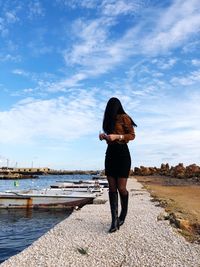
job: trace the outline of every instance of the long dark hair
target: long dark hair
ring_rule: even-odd
[[[111,98],[110,98],[107,104],[104,114],[103,125],[103,129],[106,134],[110,134],[113,132],[115,125],[116,118],[118,114],[126,114],[119,99],[114,97],[113,97]],[[131,118],[130,116],[129,116],[131,120],[133,126],[137,127],[137,126]]]

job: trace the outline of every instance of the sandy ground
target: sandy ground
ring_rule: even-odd
[[[191,227],[191,240],[200,240],[200,184],[194,184],[190,181],[172,178],[166,177],[160,176],[162,177],[144,176],[136,176],[136,179],[142,183],[145,187],[151,194],[153,196],[161,200],[164,204],[166,211],[176,213],[178,216],[188,220],[191,225],[195,225],[195,229]]]
[[[82,209],[75,212],[36,241],[29,247],[20,253],[1,264],[1,267],[54,267],[61,266],[66,267],[70,266],[85,267],[97,266],[108,267],[164,267],[168,266],[175,267],[200,267],[200,245],[188,242],[165,220],[158,220],[158,216],[164,212],[164,209],[152,202],[152,198],[148,192],[142,188],[144,187],[134,179],[129,179],[128,183],[128,187],[130,194],[128,215],[125,224],[115,233],[109,234],[108,230],[110,226],[110,209],[108,201],[104,204],[85,205]],[[103,198],[108,199],[107,191]]]

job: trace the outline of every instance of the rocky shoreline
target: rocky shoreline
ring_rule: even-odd
[[[197,164],[192,164],[185,167],[183,163],[179,163],[178,165],[170,167],[168,163],[164,164],[165,163],[161,164],[160,168],[156,167],[147,167],[141,166],[139,167],[135,167],[133,173],[134,175],[143,176],[157,175],[173,177],[181,179],[188,179],[192,178],[194,181],[199,182],[200,182],[200,166],[196,165]]]

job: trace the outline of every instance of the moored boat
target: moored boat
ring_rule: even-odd
[[[47,188],[49,189],[34,190],[14,191],[0,192],[0,208],[57,208],[72,208],[78,206],[82,206],[88,203],[92,203],[93,199],[98,195],[90,192],[82,192],[72,191],[61,189],[55,189]]]
[[[65,187],[84,187],[103,186],[105,188],[109,187],[108,186],[108,181],[103,179],[102,180],[98,179],[99,180],[73,180],[61,181],[57,181],[56,184],[58,183],[63,184],[65,184]]]
[[[104,186],[102,185],[96,184],[80,183],[62,182],[57,182],[57,183],[50,186],[50,188],[64,188],[66,190],[70,191],[87,192],[103,193],[103,190]]]
[[[85,180],[84,182],[89,184],[92,185],[97,184],[102,185],[102,186],[107,188],[108,187],[108,183],[107,179],[97,179],[93,180]]]
[[[91,178],[94,180],[103,180],[107,179],[107,176],[103,175],[96,175]]]

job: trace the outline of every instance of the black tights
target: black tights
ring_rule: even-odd
[[[127,182],[127,178],[121,178],[107,177],[107,178],[109,185],[109,192],[117,192],[117,190],[119,191],[120,195],[127,195],[128,193],[127,189],[126,188]]]

